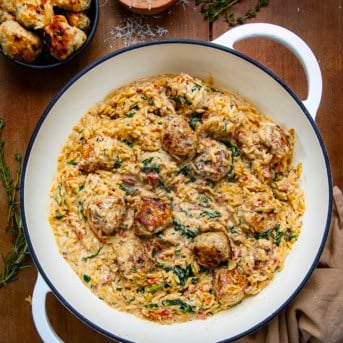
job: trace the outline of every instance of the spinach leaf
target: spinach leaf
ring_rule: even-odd
[[[226,141],[222,141],[222,142],[225,146],[231,150],[232,158],[237,157],[241,154],[240,153],[238,147],[230,142]]]
[[[193,272],[191,268],[191,265],[188,265],[184,268],[183,268],[179,266],[173,266],[159,265],[161,268],[167,272],[173,271],[172,272],[178,277],[180,286],[184,286],[186,282],[189,277],[194,276]]]
[[[123,141],[124,145],[125,143],[128,147],[132,148],[133,146],[133,142],[129,141],[125,139]]]
[[[279,232],[280,225],[279,225],[274,228],[275,229],[274,236],[274,243],[278,246],[280,245],[281,241],[284,236],[284,232],[280,231]]]
[[[179,306],[180,310],[185,313],[193,313],[194,311],[191,306],[180,299],[168,299],[161,302],[166,306]]]
[[[126,186],[122,184],[118,186],[120,187],[119,188],[126,192],[126,194],[130,195],[132,194],[137,190]]]
[[[83,276],[83,280],[87,283],[91,281],[91,277],[89,275],[85,274]]]
[[[194,91],[198,90],[202,89],[202,86],[196,83],[195,83],[191,90],[193,91],[191,92],[196,92]]]
[[[121,167],[122,163],[122,161],[120,157],[118,156],[116,156],[114,164],[114,168],[117,169],[119,169]]]
[[[202,121],[202,115],[196,114],[194,114],[190,120],[188,122],[190,126],[193,130],[195,130],[197,125]]]
[[[215,218],[221,217],[221,213],[217,211],[202,211],[201,213],[201,217],[207,216],[212,219]]]
[[[193,238],[197,236],[199,232],[198,229],[191,229],[190,227],[180,223],[178,221],[174,221],[174,226],[176,231],[182,231],[182,236],[185,238],[189,239]]]
[[[151,157],[142,161],[143,166],[141,169],[142,172],[147,173],[159,173],[160,171],[160,165],[156,163],[152,163],[153,157]]]
[[[177,173],[177,175],[181,174],[185,176],[189,177],[191,182],[195,182],[196,180],[196,176],[195,178],[194,173],[192,169],[189,165],[186,165],[182,167]]]
[[[103,247],[101,245],[98,250],[96,250],[98,251],[88,256],[82,258],[82,261],[86,262],[88,259],[91,259],[95,257],[99,254]]]
[[[255,234],[255,239],[260,239],[269,237],[272,232],[273,228],[271,228],[269,229],[264,231],[260,233]]]

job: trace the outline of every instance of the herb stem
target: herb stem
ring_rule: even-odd
[[[8,210],[6,230],[10,229],[13,239],[13,245],[6,256],[2,256],[3,262],[2,270],[0,270],[0,288],[6,286],[10,281],[14,280],[20,270],[28,266],[24,264],[30,254],[28,246],[24,236],[22,220],[19,203],[16,199],[20,183],[21,167],[21,162],[22,158],[20,154],[15,154],[15,160],[17,164],[15,179],[12,179],[10,169],[6,161],[4,151],[4,142],[1,137],[2,130],[5,125],[4,119],[0,118],[0,179],[6,191]]]

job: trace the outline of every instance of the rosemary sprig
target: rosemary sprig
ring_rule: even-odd
[[[218,19],[221,14],[230,26],[234,26],[245,23],[249,19],[256,17],[257,12],[259,12],[261,8],[267,6],[270,0],[258,0],[254,8],[255,9],[250,9],[242,16],[235,16],[233,10],[233,6],[240,2],[240,0],[195,0],[196,5],[200,5],[201,13],[203,13],[204,17],[209,20],[210,23],[212,23]]]
[[[0,178],[6,192],[8,211],[6,230],[11,232],[13,241],[13,245],[6,256],[2,256],[3,262],[3,267],[0,271],[0,288],[6,285],[16,277],[20,269],[27,267],[25,263],[29,255],[29,249],[23,233],[23,227],[19,204],[17,200],[17,194],[19,189],[21,169],[21,162],[22,158],[19,153],[15,153],[16,169],[16,175],[14,179],[12,178],[10,170],[5,158],[4,149],[4,142],[1,136],[2,131],[5,125],[4,119],[0,118]]]

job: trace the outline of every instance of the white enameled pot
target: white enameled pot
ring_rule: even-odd
[[[302,288],[316,266],[325,243],[329,228],[332,204],[332,188],[329,164],[326,151],[314,120],[320,102],[322,90],[322,79],[317,61],[309,47],[297,36],[284,28],[268,24],[249,24],[231,30],[212,43],[184,40],[150,42],[119,50],[95,62],[80,73],[64,87],[45,110],[32,136],[24,162],[21,189],[22,209],[26,238],[29,244],[33,259],[39,271],[38,279],[34,290],[32,307],[34,322],[39,333],[45,342],[61,342],[50,326],[45,309],[46,294],[52,291],[63,304],[80,319],[96,330],[119,341],[147,342],[187,342],[204,342],[231,341],[247,334],[265,324],[282,310]],[[247,98],[263,112],[285,127],[295,129],[295,163],[303,162],[302,186],[306,197],[306,211],[303,218],[303,228],[300,236],[286,262],[283,271],[277,274],[271,284],[260,293],[243,301],[240,305],[206,319],[171,325],[163,325],[139,319],[132,315],[114,310],[99,299],[85,286],[59,253],[48,219],[48,206],[49,190],[56,168],[58,155],[72,128],[83,114],[95,103],[117,87],[143,77],[169,73],[182,72],[207,79],[211,75],[219,86],[236,91]],[[308,83],[308,98],[303,102],[274,74],[258,63],[233,49],[233,44],[243,38],[264,37],[280,42],[294,52],[304,67]]]

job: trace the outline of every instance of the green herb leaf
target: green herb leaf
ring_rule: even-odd
[[[201,13],[203,13],[204,17],[209,20],[210,23],[212,23],[218,19],[222,15],[230,26],[234,26],[238,24],[243,24],[248,20],[252,18],[256,17],[256,13],[260,11],[261,8],[267,6],[269,1],[267,0],[257,0],[254,10],[250,9],[246,12],[244,16],[236,17],[233,11],[234,6],[241,1],[237,0],[195,0],[196,5],[200,6]]]
[[[159,304],[153,303],[149,303],[148,305],[147,303],[147,308],[151,309],[160,307],[157,305]]]
[[[236,227],[234,226],[233,226],[229,229],[230,233],[231,233],[235,234],[239,232],[238,231]]]
[[[284,237],[285,241],[289,242],[289,241],[293,240],[297,240],[298,236],[292,233],[292,230],[289,228],[287,228],[284,234]]]
[[[133,194],[136,190],[132,188],[126,186],[122,184],[118,186],[120,187],[119,188],[123,190],[124,191],[129,195]]]
[[[120,157],[118,156],[116,156],[114,164],[114,168],[117,169],[119,169],[121,167],[122,163],[122,161]]]
[[[202,120],[202,116],[198,114],[194,114],[190,120],[189,119],[189,124],[192,129],[195,130],[196,130],[196,126],[197,126],[199,122],[200,124]]]
[[[201,214],[202,217],[206,216],[212,219],[215,218],[221,217],[221,213],[217,211],[202,211]]]
[[[278,246],[279,246],[284,235],[284,232],[278,230],[278,231],[275,232],[274,241],[274,243]]]
[[[194,276],[193,272],[191,268],[191,265],[188,265],[184,268],[183,268],[179,266],[173,266],[159,265],[161,268],[167,272],[173,271],[172,272],[178,277],[180,286],[184,286],[188,278]]]
[[[178,96],[174,96],[176,95],[172,96],[171,97],[171,98],[174,102],[175,100],[175,103],[181,106],[183,105],[182,98],[181,98]]]
[[[184,165],[177,173],[177,175],[181,174],[185,176],[189,177],[191,182],[195,182],[196,181],[196,177],[194,175],[193,169],[188,165]]]
[[[88,259],[91,259],[97,256],[98,256],[98,255],[102,249],[104,247],[100,246],[99,248],[95,253],[88,256],[82,258],[82,261],[86,262]]]
[[[180,299],[167,299],[162,302],[164,306],[179,306],[180,310],[185,313],[193,313],[194,311],[191,306]]]
[[[91,281],[91,277],[89,275],[85,274],[83,276],[83,280],[87,283],[89,283]]]
[[[196,83],[195,83],[191,90],[193,92],[197,91],[198,90],[202,89],[202,86]]]
[[[151,158],[148,158],[142,161],[143,165],[146,166],[150,164],[152,162],[153,158],[154,157],[149,157]]]
[[[142,286],[143,287],[139,287],[136,291],[137,293],[144,294],[145,292],[145,288]]]
[[[191,281],[193,283],[191,284],[196,284],[198,282],[199,278],[197,277],[193,277]]]
[[[125,144],[131,148],[133,147],[133,143],[132,142],[125,139],[123,141],[124,145]]]
[[[233,157],[238,157],[240,155],[238,147],[230,142],[224,141],[221,142],[225,145],[225,146],[231,150],[232,157],[235,158]]]
[[[163,288],[163,285],[159,284],[154,284],[154,285],[147,287],[147,290],[150,292],[154,292],[158,290]]]
[[[272,232],[273,228],[271,228],[267,230],[260,233],[255,234],[255,239],[258,239],[265,238],[269,237]]]
[[[142,161],[143,165],[143,166],[141,169],[142,172],[147,173],[159,173],[160,171],[160,165],[156,163],[152,163],[153,157],[151,157]]]
[[[180,223],[178,221],[174,221],[174,226],[176,231],[182,231],[182,233],[181,235],[185,238],[190,239],[195,237],[198,235],[199,231],[198,229],[191,229],[190,227]]]

